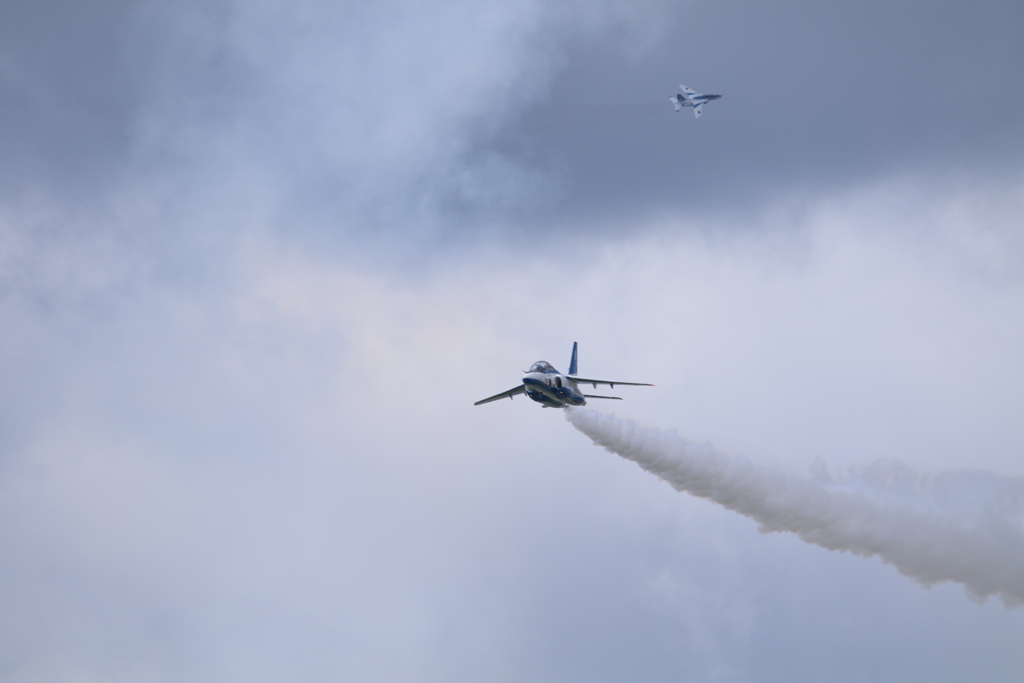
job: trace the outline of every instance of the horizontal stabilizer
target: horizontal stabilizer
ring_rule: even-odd
[[[620,397],[603,396],[595,395],[589,395],[583,394],[587,398],[609,399],[616,400],[624,400]]]
[[[681,105],[679,101],[676,97],[671,97],[669,98],[673,105],[675,110],[677,112],[681,110]]]

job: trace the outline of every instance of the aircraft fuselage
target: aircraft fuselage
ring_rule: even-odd
[[[684,107],[693,109],[694,114],[696,118],[700,118],[704,104],[721,98],[722,96],[718,94],[704,94],[696,92],[684,85],[679,85],[682,92],[669,98],[673,105],[676,111],[680,111]]]
[[[529,372],[524,375],[523,380],[526,395],[531,399],[548,407],[582,406],[586,404],[585,398],[578,390],[576,383],[567,376],[553,370],[549,372]]]

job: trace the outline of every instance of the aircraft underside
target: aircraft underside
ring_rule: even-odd
[[[564,386],[560,387],[550,386],[540,380],[525,378],[526,394],[529,398],[547,407],[565,407],[569,405],[580,406],[587,404],[585,398],[581,395],[574,392],[569,388]]]

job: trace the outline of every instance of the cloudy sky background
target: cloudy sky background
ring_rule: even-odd
[[[1024,477],[1024,92],[1024,7],[1017,2],[864,2],[836,8],[809,2],[372,2],[65,2],[0,5],[0,680],[9,681],[480,681],[1018,681],[1024,671],[1024,613],[993,600],[978,606],[956,584],[923,588],[877,560],[824,551],[683,494],[592,444],[555,412],[521,400],[476,407],[471,402],[515,385],[527,364],[542,358],[565,370],[572,341],[580,341],[581,373],[659,385],[622,390],[625,402],[597,406],[799,475],[819,459],[834,471],[892,456],[923,470],[980,469]],[[667,103],[679,84],[725,95],[698,121]]]

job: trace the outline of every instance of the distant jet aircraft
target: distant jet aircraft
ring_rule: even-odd
[[[677,112],[684,107],[693,107],[695,118],[700,118],[703,105],[707,102],[720,99],[723,95],[713,94],[703,94],[697,93],[690,88],[684,85],[680,85],[683,94],[678,94],[669,98]]]
[[[556,407],[579,406],[586,405],[586,398],[594,398],[622,400],[618,397],[590,395],[580,393],[577,384],[592,384],[596,390],[597,384],[606,384],[614,388],[615,384],[635,386],[654,386],[653,384],[635,383],[581,378],[575,376],[577,372],[577,343],[574,342],[568,374],[563,375],[548,363],[544,361],[535,362],[523,378],[523,383],[512,389],[479,401],[473,405],[479,405],[501,399],[524,393],[531,399],[546,407]]]

